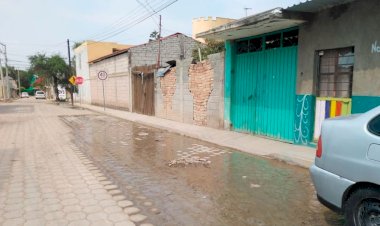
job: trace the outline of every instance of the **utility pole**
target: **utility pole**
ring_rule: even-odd
[[[5,100],[5,90],[4,79],[2,66],[1,61],[1,57],[0,60],[0,74],[2,82],[2,96],[5,103],[6,98]]]
[[[67,40],[68,55],[68,59],[69,63],[68,61],[69,68],[68,72],[69,74],[69,78],[71,75],[71,63],[70,48],[70,42],[68,38]],[[71,85],[71,103],[73,107],[74,105],[74,99],[73,101],[74,95],[73,96],[74,89],[74,85]]]
[[[2,68],[0,65],[1,71],[2,84],[3,96],[4,100],[7,99],[8,99],[9,92],[8,87],[9,87],[8,76],[7,58],[7,56],[6,45],[2,43],[0,43],[4,48],[5,62],[6,77],[4,78]],[[5,83],[5,79],[6,78],[7,79],[7,83]],[[6,90],[4,89],[6,88]],[[5,86],[6,84],[6,87]]]
[[[161,29],[162,31],[161,15],[159,15],[159,27],[158,42],[158,53],[157,66],[157,70],[161,65],[161,58],[160,60],[161,56]]]
[[[7,54],[7,50],[6,45],[4,45],[5,51],[5,64],[6,76],[7,84],[6,82],[7,90],[7,99],[10,99],[10,92],[9,81],[8,66]]]
[[[19,70],[17,70],[18,80],[19,96],[21,97],[21,90],[20,79]]]
[[[246,7],[244,8],[245,12],[245,17],[249,16],[248,15],[248,10],[252,10],[252,8],[248,8]]]

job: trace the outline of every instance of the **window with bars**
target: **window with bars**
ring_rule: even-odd
[[[318,84],[318,96],[321,97],[350,98],[352,94],[353,69],[354,67],[354,48],[352,47],[347,48],[328,50],[318,51],[319,59]]]
[[[243,40],[237,42],[237,54],[241,54],[266,50],[283,47],[297,46],[298,44],[298,29],[287,31],[286,31],[254,38]]]

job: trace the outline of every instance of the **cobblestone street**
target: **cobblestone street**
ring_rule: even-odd
[[[27,100],[23,99],[9,104],[0,104],[0,225],[105,225],[148,226],[157,225],[180,226],[278,225],[322,225],[342,225],[341,217],[319,204],[315,196],[308,172],[303,168],[233,150],[181,135],[96,113],[66,104],[57,105],[46,101]]]
[[[77,147],[71,143],[70,131],[59,118],[58,115],[92,114],[86,111],[59,107],[52,104],[35,103],[35,104],[16,103],[0,106],[0,135],[1,139],[0,150],[0,225],[76,225],[80,226],[89,225],[124,225],[129,226],[136,225],[132,222],[139,222],[147,217],[138,214],[132,215],[125,212],[133,203],[120,197],[112,195],[118,192],[117,187],[105,178],[95,165],[79,152]],[[139,224],[148,226],[150,224]]]

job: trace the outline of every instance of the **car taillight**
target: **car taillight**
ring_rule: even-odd
[[[321,158],[322,154],[322,136],[320,136],[318,142],[316,153],[316,157]]]

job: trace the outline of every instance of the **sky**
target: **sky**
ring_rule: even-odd
[[[67,38],[71,44],[85,40],[106,41],[135,45],[147,42],[152,31],[158,30],[159,24],[158,15],[162,15],[162,37],[178,32],[191,36],[192,19],[211,16],[238,19],[244,17],[246,13],[245,8],[251,8],[246,12],[251,15],[278,7],[284,8],[299,3],[299,0],[167,0],[66,0],[0,0],[0,42],[7,46],[8,64],[24,70],[29,65],[28,56],[38,53],[43,53],[47,55],[58,54],[67,59]],[[0,58],[3,59],[2,53]]]

